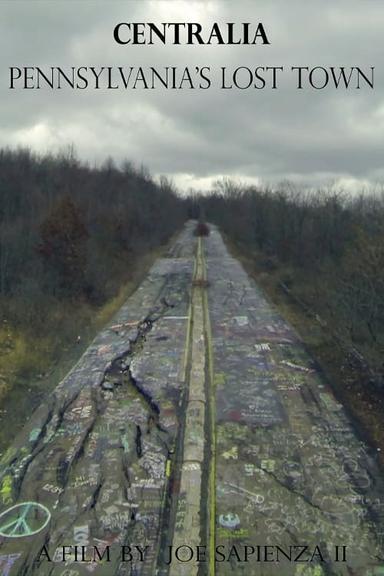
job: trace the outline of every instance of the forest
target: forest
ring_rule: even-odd
[[[79,161],[71,147],[64,152],[54,155],[37,155],[26,149],[0,150],[0,401],[16,381],[30,382],[41,376],[86,334],[92,335],[123,300],[133,283],[146,271],[149,261],[181,226],[185,219],[185,208],[170,182],[164,176],[156,183],[145,167],[136,167],[127,161],[118,168],[110,158],[97,168]]]
[[[112,159],[93,167],[78,159],[71,147],[59,154],[38,155],[26,149],[0,151],[0,404],[17,383],[20,397],[36,392],[36,403],[42,392],[39,383],[67,354],[73,363],[83,348],[119,307],[138,284],[152,263],[188,218],[200,219],[200,225],[217,224],[234,255],[242,260],[248,271],[278,306],[298,311],[309,323],[296,326],[316,359],[338,369],[330,376],[359,407],[365,403],[365,410],[382,409],[384,384],[384,190],[349,194],[333,188],[313,191],[297,189],[289,182],[274,188],[249,186],[225,179],[217,181],[209,193],[193,193],[182,196],[167,177],[152,178],[147,169],[126,161],[117,166]],[[322,333],[311,342],[313,327]]]
[[[249,186],[225,179],[216,182],[209,196],[189,198],[189,214],[195,217],[205,218],[219,226],[234,256],[240,259],[256,282],[296,328],[313,356],[334,386],[335,392],[358,420],[363,422],[370,437],[382,443],[384,439],[382,428],[382,412],[384,405],[384,194],[383,188],[351,194],[331,186],[322,190],[302,190],[287,182],[275,188]]]
[[[298,190],[288,183],[275,190],[246,186],[227,180],[217,181],[211,194],[202,200],[192,199],[190,209],[192,215],[202,209],[207,219],[219,225],[223,232],[245,252],[261,265],[264,271],[277,272],[281,288],[290,292],[317,315],[317,319],[333,327],[344,338],[363,351],[379,371],[384,342],[384,197],[383,189],[373,193],[349,194],[335,189],[311,191]]]

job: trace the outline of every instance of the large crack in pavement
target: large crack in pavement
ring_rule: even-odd
[[[36,413],[2,459],[0,467],[0,572],[6,573],[45,576],[89,574],[95,571],[101,575],[153,574],[156,563],[169,463],[174,450],[179,424],[179,411],[183,385],[183,363],[194,249],[192,226],[188,224],[178,240],[177,255],[157,261],[145,280],[104,331],[100,333],[77,364]],[[105,558],[99,562],[75,562],[74,549],[77,545],[79,550],[95,550]],[[132,547],[133,560],[129,563],[120,555],[123,546]],[[65,557],[64,545],[72,546],[72,553]]]
[[[210,236],[200,242],[193,282],[194,247],[193,224],[189,222],[164,259],[158,260],[146,278],[105,330],[101,331],[74,368],[33,415],[0,462],[0,572],[5,576],[142,576],[192,574],[216,576],[378,576],[384,572],[384,484],[373,451],[365,445],[297,335],[269,303],[235,258],[230,257],[217,229],[212,225]],[[208,562],[191,560],[181,572],[176,562],[169,568],[164,562],[169,544],[201,546],[208,550]],[[304,564],[276,557],[277,546],[288,555],[292,547],[304,545],[322,551]],[[241,560],[247,547],[256,549],[247,562]],[[215,547],[219,547],[226,561],[215,560]]]

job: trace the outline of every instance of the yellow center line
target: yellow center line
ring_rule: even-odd
[[[213,368],[211,334],[207,293],[207,277],[202,238],[198,238],[195,262],[183,368],[188,397],[185,412],[185,422],[180,482],[180,490],[176,511],[175,531],[173,535],[173,549],[202,546],[207,550],[207,566],[209,575],[213,576],[215,572],[215,481],[216,474],[215,459],[216,438],[215,433],[215,402],[213,386]],[[198,566],[195,559],[191,563],[177,562],[170,566],[169,576],[197,576]],[[206,474],[208,483],[203,482]]]
[[[215,572],[216,515],[216,446],[217,442],[216,433],[216,407],[214,377],[213,354],[212,336],[209,309],[208,294],[206,289],[203,299],[205,327],[206,350],[208,361],[208,378],[210,425],[211,453],[209,477],[209,575],[214,576]],[[204,279],[207,282],[207,271],[204,250],[202,250],[202,255]]]

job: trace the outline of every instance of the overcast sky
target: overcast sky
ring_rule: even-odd
[[[40,151],[56,151],[73,142],[79,156],[94,163],[111,156],[118,162],[126,158],[138,164],[144,163],[154,175],[167,174],[182,188],[208,188],[213,181],[222,176],[272,184],[287,179],[311,185],[336,182],[349,189],[384,181],[384,2],[380,0],[226,0],[210,1],[28,0],[0,0],[0,146],[26,145]],[[375,89],[362,86],[361,90],[298,90],[285,74],[278,90],[221,90],[215,87],[208,90],[135,90],[93,91],[9,90],[9,66],[109,66],[153,66],[161,70],[165,66],[210,66],[214,71],[225,65],[229,71],[239,66],[284,66],[287,70],[292,66],[375,66]],[[213,22],[263,22],[271,44],[267,46],[119,46],[113,41],[113,26],[122,22],[199,22],[208,29]]]

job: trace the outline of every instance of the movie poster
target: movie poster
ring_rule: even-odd
[[[383,136],[384,132],[383,51],[384,5],[375,1],[229,0],[0,0],[1,53],[0,96],[0,570],[1,576],[384,576],[383,388],[384,258]]]

